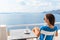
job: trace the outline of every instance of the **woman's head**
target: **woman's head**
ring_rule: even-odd
[[[44,19],[47,24],[51,24],[53,27],[55,23],[55,19],[54,15],[49,13],[50,14],[46,14],[44,18]]]

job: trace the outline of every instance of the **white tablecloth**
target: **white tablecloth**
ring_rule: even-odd
[[[27,29],[20,29],[16,30],[11,30],[10,32],[10,36],[8,37],[9,39],[7,40],[12,39],[26,39],[37,38],[31,30],[29,30],[30,34],[24,34],[26,30]]]

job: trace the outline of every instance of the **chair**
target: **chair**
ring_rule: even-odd
[[[42,30],[41,29],[41,34],[45,34],[44,40],[45,40],[47,35],[54,35],[55,36],[56,31],[50,32]],[[54,38],[53,36],[53,40],[56,40]]]

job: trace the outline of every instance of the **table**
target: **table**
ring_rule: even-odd
[[[37,36],[33,35],[35,34],[30,30],[27,30],[31,33],[29,34],[25,34],[26,29],[18,29],[16,30],[10,30],[10,39],[27,39],[36,38],[37,40]]]

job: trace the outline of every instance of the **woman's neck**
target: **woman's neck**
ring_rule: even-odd
[[[50,24],[48,25],[50,28],[54,28],[54,26]]]

